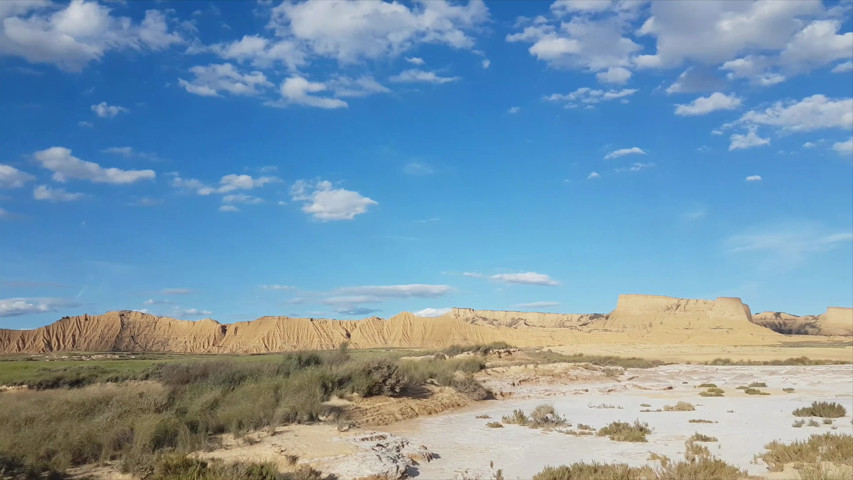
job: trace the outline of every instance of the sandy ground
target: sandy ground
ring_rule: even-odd
[[[582,353],[586,355],[611,355],[625,357],[638,357],[646,359],[653,359],[676,363],[704,363],[719,358],[726,358],[736,361],[759,361],[782,360],[804,356],[814,360],[824,360],[853,362],[853,341],[848,337],[815,337],[789,336],[783,337],[784,343],[776,346],[766,345],[687,345],[674,342],[670,344],[634,343],[582,343],[548,348],[554,352],[567,354]]]
[[[439,458],[418,468],[418,478],[431,479],[461,478],[462,474],[490,478],[494,468],[502,468],[507,479],[529,478],[546,466],[577,462],[624,462],[634,466],[646,465],[651,452],[679,459],[683,457],[685,440],[695,432],[717,437],[720,441],[706,444],[713,454],[759,477],[768,477],[766,466],[754,457],[772,440],[790,441],[829,431],[853,433],[850,414],[853,410],[853,366],[771,367],[726,367],[671,365],[647,370],[628,370],[620,381],[595,377],[566,384],[520,385],[512,399],[479,403],[451,413],[401,422],[383,427],[387,431],[407,438],[413,443],[427,445]],[[541,403],[549,403],[572,424],[583,423],[598,429],[615,420],[631,422],[638,418],[653,428],[648,443],[614,442],[602,437],[581,437],[511,425],[496,429],[486,427],[486,422],[498,420],[515,409],[529,411]],[[816,400],[839,402],[847,408],[848,416],[834,420],[832,425],[794,428],[792,411]],[[756,381],[767,382],[769,396],[748,396],[735,387]],[[685,400],[695,405],[696,410],[687,412],[639,412],[647,408],[654,410]],[[726,391],[724,398],[701,397],[698,384],[715,383]],[[690,419],[711,420],[711,424],[688,423]],[[795,388],[793,393],[782,392],[785,387]],[[475,418],[487,414],[491,419]]]

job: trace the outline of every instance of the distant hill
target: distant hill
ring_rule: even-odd
[[[0,330],[0,353],[38,353],[72,351],[101,352],[250,353],[259,353],[315,349],[333,349],[345,341],[353,348],[399,347],[404,348],[440,348],[455,344],[462,345],[502,341],[519,346],[543,346],[566,345],[590,340],[619,342],[757,345],[778,343],[781,337],[775,332],[815,333],[853,336],[853,309],[831,308],[816,318],[764,313],[753,318],[748,307],[737,298],[719,298],[715,300],[696,300],[644,295],[620,295],[616,309],[608,314],[560,314],[477,310],[457,308],[440,317],[426,318],[403,312],[387,320],[375,317],[356,321],[266,316],[253,321],[223,324],[211,319],[188,321],[131,311],[115,311],[100,315],[65,317],[50,325],[32,330]]]

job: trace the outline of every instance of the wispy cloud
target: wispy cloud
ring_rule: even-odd
[[[436,308],[428,307],[412,313],[415,315],[421,317],[436,317],[444,315],[450,312],[453,309],[449,307],[441,308]]]
[[[642,149],[635,146],[635,147],[619,149],[611,152],[604,156],[605,160],[613,159],[628,155],[632,155],[637,154],[646,155],[646,152]]]
[[[765,260],[771,260],[774,267],[789,268],[805,263],[811,256],[829,251],[847,245],[847,249],[853,240],[853,232],[838,230],[832,231],[816,225],[807,223],[773,226],[733,235],[726,239],[724,245],[728,253],[739,255],[763,255]]]
[[[71,299],[63,298],[7,298],[5,299],[0,299],[0,317],[8,317],[19,316],[38,313],[55,312],[60,308],[74,307],[79,306],[79,303]]]
[[[514,305],[518,308],[530,309],[545,308],[549,308],[554,307],[560,305],[560,302],[544,301],[539,301],[537,302],[521,303]]]
[[[489,275],[473,272],[465,272],[461,275],[474,278],[486,278],[490,280],[513,284],[535,285],[546,286],[556,286],[560,283],[552,279],[549,275],[535,272],[508,273],[504,273]]]

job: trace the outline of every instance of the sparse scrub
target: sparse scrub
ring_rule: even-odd
[[[528,425],[529,419],[523,410],[519,409],[515,409],[510,415],[506,415],[502,417],[502,422],[506,424],[514,424],[524,426]]]
[[[685,460],[692,463],[702,458],[710,458],[710,450],[706,446],[696,443],[692,437],[685,442],[685,451],[684,456]]]
[[[441,352],[450,357],[451,357],[465,353],[470,353],[478,355],[487,355],[495,350],[503,350],[513,348],[512,346],[505,342],[493,342],[489,344],[479,344],[466,346],[454,345],[446,348]]]
[[[504,424],[515,424],[523,426],[528,426],[532,428],[553,427],[563,425],[566,423],[565,419],[557,414],[552,405],[546,404],[541,404],[532,411],[529,416],[526,413],[519,409],[514,410],[512,414],[501,417]]]
[[[822,423],[826,425],[831,425],[833,422],[833,420],[829,418],[824,418]]]
[[[704,419],[691,419],[690,418],[689,423],[706,424],[716,423],[716,422]]]
[[[764,382],[753,382],[749,384],[748,387],[755,388],[766,388],[767,386],[768,385]]]
[[[805,420],[797,420],[793,422],[792,425],[795,428],[800,428],[806,424]]]
[[[827,433],[811,435],[806,441],[795,441],[789,444],[785,444],[777,441],[772,442],[765,446],[766,452],[759,457],[767,464],[770,471],[781,471],[786,463],[801,463],[815,465],[821,462],[826,462],[853,467],[853,436],[846,434]]]
[[[725,391],[720,388],[716,387],[709,387],[706,391],[700,392],[699,396],[706,397],[720,397],[724,396]]]
[[[612,440],[616,441],[631,442],[646,442],[646,435],[651,433],[651,430],[646,423],[635,420],[633,424],[625,422],[615,421],[598,430],[598,436],[606,436]]]
[[[636,368],[653,368],[665,364],[664,362],[634,357],[625,357],[607,356],[576,354],[568,355],[561,354],[546,350],[528,353],[535,361],[542,363],[586,363],[598,366],[607,367]]]
[[[798,366],[821,365],[832,365],[849,364],[849,361],[817,360],[813,360],[803,356],[803,357],[790,358],[783,360],[758,361],[742,360],[734,361],[728,358],[718,358],[706,363],[707,365],[722,366],[758,366],[762,365],[769,366]]]
[[[709,436],[701,434],[697,432],[692,435],[689,439],[695,442],[716,442],[719,440],[715,437]]]
[[[833,402],[821,402],[815,401],[808,407],[804,407],[797,409],[792,412],[794,416],[803,417],[839,418],[846,415],[846,409],[840,404]]]
[[[810,419],[807,423],[808,426],[811,427],[819,427],[820,425],[820,423],[813,419]]]
[[[696,388],[716,388],[717,386],[716,384],[712,383],[702,383]]]
[[[792,393],[796,390],[794,388],[790,387],[786,387],[781,390],[786,393]]]
[[[673,462],[663,456],[655,456],[655,459],[660,461],[661,465],[655,469],[647,466],[639,467],[631,467],[626,464],[573,463],[567,466],[547,467],[533,477],[533,480],[687,480],[738,480],[746,476],[745,472],[718,459],[703,457],[694,462],[681,461]]]
[[[744,394],[751,395],[771,395],[767,392],[761,391],[760,389],[756,388],[749,387],[744,390]]]
[[[663,411],[694,411],[695,409],[694,405],[688,402],[680,401],[673,405],[667,405],[663,407]]]
[[[327,478],[319,472],[308,467],[303,468],[293,473],[285,474],[279,473],[274,464],[233,463],[227,464],[217,461],[208,461],[191,458],[179,455],[166,455],[156,465],[150,480],[232,480],[236,479],[245,480],[323,480]]]
[[[492,428],[503,428],[503,424],[500,422],[488,422],[486,425],[487,427]]]

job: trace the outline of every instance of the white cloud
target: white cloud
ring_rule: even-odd
[[[539,285],[542,286],[556,286],[560,283],[555,281],[548,275],[535,272],[507,273],[489,275],[472,272],[464,272],[463,276],[478,278],[485,278],[496,281],[513,284]]]
[[[582,87],[568,94],[559,94],[555,93],[544,97],[545,100],[551,102],[564,103],[565,108],[576,108],[582,105],[593,105],[605,101],[610,101],[620,99],[625,102],[627,97],[631,96],[639,90],[633,89],[611,90],[607,91],[598,89],[592,89],[588,87]]]
[[[461,77],[443,77],[438,75],[433,71],[426,71],[418,69],[408,69],[397,75],[391,77],[389,80],[395,83],[422,83],[443,84],[453,82],[459,80]]]
[[[632,74],[630,70],[622,67],[610,67],[605,71],[597,73],[596,76],[599,82],[613,84],[624,84],[631,78]]]
[[[289,70],[293,71],[306,64],[306,53],[295,41],[288,39],[269,40],[256,35],[244,35],[241,39],[228,43],[215,44],[209,47],[193,47],[193,53],[203,53],[210,50],[222,58],[239,62],[247,62],[257,68],[271,68],[277,63],[283,63]]]
[[[680,104],[676,105],[675,114],[681,116],[687,116],[704,115],[717,110],[730,110],[738,108],[743,101],[735,95],[726,95],[719,92],[715,92],[707,97],[699,97],[688,104]]]
[[[639,154],[646,155],[645,151],[638,147],[633,147],[629,148],[618,149],[607,154],[604,157],[606,160],[618,158],[623,156],[635,154]]]
[[[790,131],[808,131],[826,128],[853,129],[853,98],[839,99],[830,99],[821,94],[816,94],[798,101],[777,102],[762,111],[756,110],[747,112],[734,124],[763,125],[778,127]]]
[[[79,306],[79,304],[73,300],[61,298],[6,298],[0,300],[0,317],[10,317],[30,314],[50,312],[55,312],[58,308]]]
[[[286,285],[271,284],[267,284],[265,285],[261,285],[261,288],[267,290],[290,290],[295,289],[295,287]]]
[[[808,141],[802,145],[804,149],[805,148],[814,148],[817,146],[814,142]]]
[[[221,205],[217,210],[221,212],[240,212],[239,208],[233,205]]]
[[[133,153],[132,147],[111,147],[100,150],[103,151],[101,152],[118,155],[126,157],[130,157]]]
[[[453,309],[448,307],[444,308],[436,308],[428,307],[412,313],[415,315],[421,317],[438,317],[448,313]]]
[[[530,309],[545,308],[549,308],[557,306],[561,303],[558,302],[544,301],[539,301],[537,302],[533,302],[516,304],[515,306],[519,308]]]
[[[465,5],[452,5],[443,0],[415,3],[410,7],[404,4],[372,1],[349,2],[313,1],[298,3],[285,2],[272,9],[269,26],[280,38],[292,40],[305,50],[319,56],[337,59],[341,63],[354,63],[364,60],[373,60],[396,56],[422,43],[447,45],[454,48],[471,49],[475,41],[466,33],[488,20],[488,10],[481,0],[474,0]]]
[[[712,91],[718,90],[725,87],[726,82],[707,67],[691,66],[679,75],[676,80],[666,90],[666,94],[689,93]]]
[[[849,61],[838,64],[830,71],[833,73],[844,73],[848,72],[853,71],[853,61]]]
[[[329,88],[324,83],[318,82],[312,82],[302,77],[294,76],[286,79],[282,84],[280,90],[285,104],[291,104],[302,105],[326,109],[346,108],[348,106],[347,102],[336,98],[321,97],[312,94],[325,91]],[[274,104],[268,104],[272,106],[277,106]]]
[[[0,188],[20,188],[26,183],[34,179],[34,176],[10,166],[11,165],[0,164]]]
[[[773,61],[769,57],[758,55],[750,55],[725,62],[720,68],[729,71],[726,77],[731,80],[743,78],[748,80],[750,84],[760,86],[771,86],[782,82],[787,79],[784,75],[773,69]]]
[[[126,113],[130,110],[121,106],[109,105],[105,102],[101,102],[101,103],[91,106],[91,110],[96,113],[97,116],[101,118],[110,118],[114,117],[120,113]]]
[[[205,66],[192,66],[189,71],[196,77],[190,82],[179,77],[178,84],[188,92],[200,96],[220,96],[221,92],[242,96],[254,96],[260,94],[262,90],[274,86],[261,71],[254,71],[243,74],[231,63],[213,64]]]
[[[616,173],[633,172],[638,172],[642,170],[656,167],[656,164],[651,162],[644,163],[642,162],[636,162],[631,165],[632,166],[619,168],[615,169]]]
[[[328,89],[334,92],[334,97],[362,97],[375,94],[388,93],[392,91],[378,82],[371,76],[365,75],[358,78],[352,78],[344,76],[335,76],[325,84]]]
[[[622,2],[618,3],[604,2],[593,4],[591,8],[583,8],[578,5],[569,5],[569,1],[559,1],[552,4],[552,17],[540,18],[533,22],[521,22],[526,25],[522,31],[507,35],[506,41],[532,43],[528,50],[531,55],[555,68],[565,68],[597,73],[599,81],[610,83],[625,83],[631,75],[629,68],[633,66],[631,56],[643,48],[626,35],[633,29],[630,21],[636,14],[635,8],[642,6],[639,2]]]
[[[425,62],[422,58],[416,57],[406,57],[405,60],[409,63],[420,66],[425,64]]]
[[[762,181],[762,177],[759,175],[749,175],[751,176],[747,176],[745,180],[747,182],[758,182]]]
[[[587,176],[587,180],[599,179],[602,176],[597,172],[593,171]]]
[[[65,5],[56,5],[49,2],[32,2],[24,8],[14,2],[1,2],[4,8],[0,12],[0,55],[20,56],[33,63],[50,63],[65,71],[79,71],[90,62],[99,60],[109,50],[160,50],[185,41],[177,34],[169,31],[166,19],[162,12],[155,10],[147,10],[142,22],[136,23],[130,18],[112,16],[110,7],[80,0],[73,0]],[[7,7],[11,4],[20,6]]]
[[[823,19],[811,22],[794,36],[779,56],[780,64],[786,69],[796,71],[808,71],[841,59],[848,59],[853,58],[853,31],[841,35],[837,34],[842,25],[841,21],[832,19]]]
[[[172,174],[171,186],[184,190],[189,190],[199,195],[205,196],[213,194],[222,194],[238,190],[249,190],[262,187],[267,184],[281,181],[279,178],[272,176],[253,177],[245,174],[229,174],[222,177],[216,187],[209,185],[197,179],[185,179],[173,172]]]
[[[508,109],[507,112],[508,113],[512,115],[516,114],[520,112],[521,108],[517,106],[513,106]]]
[[[45,168],[54,172],[52,177],[54,181],[63,182],[69,179],[77,179],[88,180],[96,183],[123,184],[133,183],[142,180],[153,180],[157,174],[152,170],[124,170],[116,168],[104,168],[95,163],[82,160],[71,155],[71,150],[63,147],[52,147],[45,150],[39,151],[34,154],[34,158]]]
[[[253,196],[244,194],[229,194],[222,197],[222,202],[225,204],[259,204],[264,202],[264,200],[258,197]]]
[[[46,185],[38,185],[33,192],[33,198],[37,200],[43,200],[57,202],[65,202],[78,200],[86,196],[82,193],[72,193],[60,188],[53,189]]]
[[[770,139],[758,137],[757,128],[751,127],[746,134],[734,134],[730,136],[730,142],[729,151],[740,149],[745,149],[759,146],[770,145]]]
[[[209,316],[213,314],[212,311],[194,308],[186,308],[186,309],[178,307],[175,310],[173,314],[177,317],[188,317]]]
[[[853,137],[852,137],[846,141],[842,142],[837,142],[833,144],[832,149],[838,153],[842,155],[848,156],[853,155]]]
[[[367,286],[344,287],[336,290],[338,294],[345,295],[367,297],[390,298],[437,298],[452,292],[453,288],[447,285],[423,284],[403,284],[401,285]]]
[[[85,128],[91,128],[94,126],[92,122],[86,121],[79,121],[78,124],[78,126]]]
[[[379,204],[377,202],[356,192],[340,188],[334,189],[330,181],[319,181],[314,183],[298,180],[291,188],[292,200],[304,202],[302,211],[321,221],[340,220],[351,220],[357,215],[365,213],[370,206]]]
[[[481,61],[481,65],[483,69],[489,69],[491,64],[491,61],[488,59],[484,59]]]

